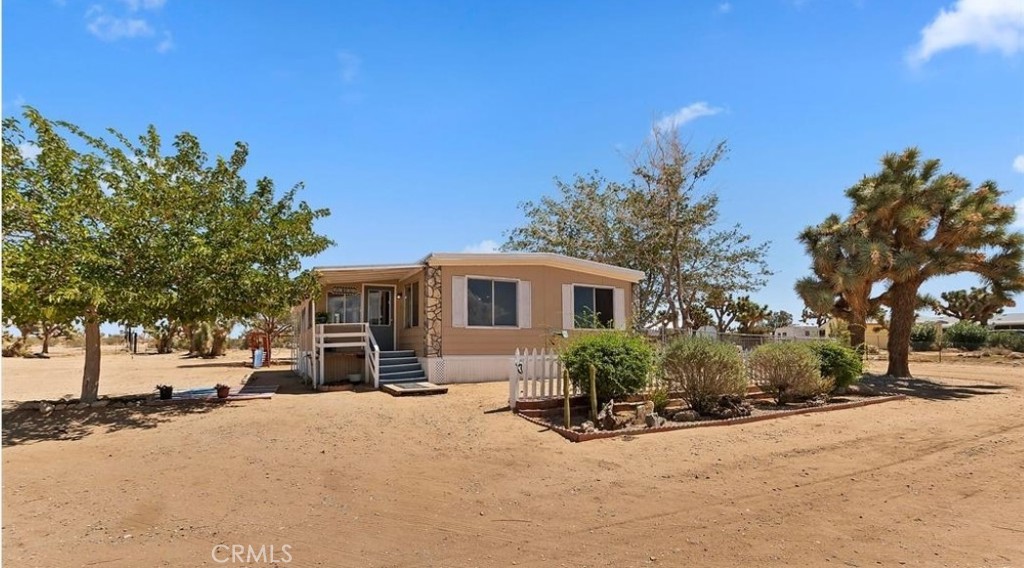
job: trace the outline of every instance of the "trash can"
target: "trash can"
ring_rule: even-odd
[[[253,355],[253,368],[261,368],[263,363],[264,352],[262,348],[257,348]]]

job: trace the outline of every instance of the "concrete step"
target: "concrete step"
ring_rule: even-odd
[[[380,382],[400,380],[425,380],[425,373],[420,369],[415,370],[394,372],[381,372],[380,377]]]
[[[409,383],[426,382],[425,374],[421,373],[416,376],[400,377],[380,377],[379,382],[380,385]]]
[[[421,365],[417,362],[401,364],[393,364],[381,365],[380,372],[383,375],[387,375],[401,372],[414,371],[422,371]]]
[[[415,357],[415,352],[412,350],[401,350],[397,351],[380,351],[380,359],[403,358]]]
[[[384,368],[395,366],[414,364],[419,366],[419,360],[413,357],[397,357],[393,358],[381,358],[380,361],[381,367]]]

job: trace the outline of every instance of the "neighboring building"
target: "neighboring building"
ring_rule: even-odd
[[[827,324],[820,327],[812,325],[804,325],[795,324],[782,327],[776,329],[773,334],[775,338],[782,340],[808,340],[825,338],[827,335]]]
[[[993,330],[1002,331],[1017,330],[1024,331],[1024,313],[1004,313],[995,315],[990,322],[990,326]]]
[[[298,342],[295,370],[316,386],[358,374],[374,385],[427,380],[434,383],[471,382],[507,379],[513,353],[517,349],[551,347],[596,319],[605,325],[623,330],[632,315],[633,285],[645,277],[642,272],[550,253],[432,253],[416,263],[397,265],[321,267],[315,269],[323,289],[320,296],[294,308]]]

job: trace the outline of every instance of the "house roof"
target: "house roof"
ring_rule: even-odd
[[[508,253],[430,253],[420,261],[429,266],[510,266],[537,265],[554,267],[633,282],[638,282],[645,277],[644,272],[607,264],[554,253],[522,252]]]
[[[539,265],[565,269],[637,283],[646,275],[641,271],[624,268],[608,264],[551,253],[518,253],[430,253],[414,264],[392,264],[314,267],[314,271],[330,277],[332,283],[356,282],[370,278],[384,278],[404,279],[426,266],[512,266]]]
[[[1017,325],[1024,324],[1024,312],[1019,312],[1017,313],[1007,313],[995,315],[991,320],[989,324],[996,325]]]

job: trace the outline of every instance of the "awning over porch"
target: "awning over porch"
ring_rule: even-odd
[[[324,280],[332,284],[339,283],[358,283],[401,280],[414,275],[425,267],[420,264],[408,264],[404,265],[374,265],[331,267],[315,267],[314,270],[322,275]]]

